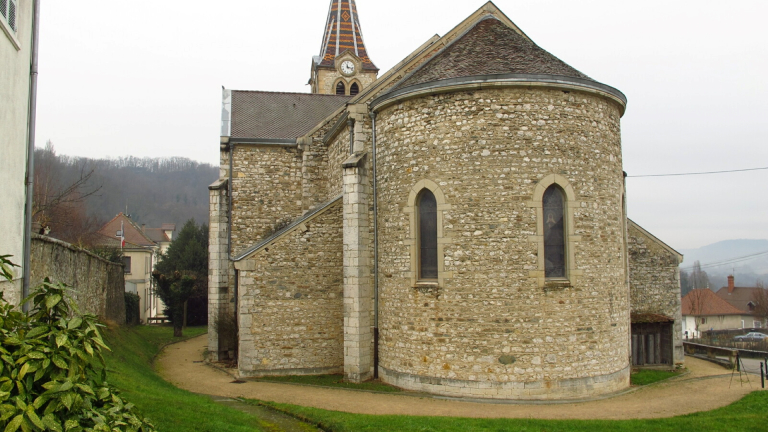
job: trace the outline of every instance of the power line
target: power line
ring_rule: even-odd
[[[700,268],[704,269],[705,268],[715,267],[750,260],[756,257],[768,254],[768,251],[765,251],[757,253],[740,257],[731,258],[726,260],[709,263],[704,264],[700,264]],[[689,270],[694,268],[694,266],[687,267],[681,267],[680,270]]]
[[[627,175],[628,178],[657,177],[682,176],[702,175],[717,174],[728,173],[741,172],[763,170],[768,170],[768,167],[760,167],[758,168],[738,169],[734,170],[716,171],[704,172],[682,173],[663,174],[643,175]]]

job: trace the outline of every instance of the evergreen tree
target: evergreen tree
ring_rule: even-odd
[[[169,279],[174,279],[173,275],[177,272],[183,277],[190,277],[193,281],[192,290],[182,303],[188,300],[187,315],[189,325],[207,325],[208,242],[208,228],[206,224],[197,225],[194,219],[189,219],[184,225],[165,253],[161,255],[160,261],[155,267],[155,271]],[[166,314],[176,326],[178,321],[179,329],[183,324],[183,314],[175,317],[166,310]],[[169,311],[173,306],[165,301],[160,292],[160,286],[156,285],[156,289],[160,297],[164,302]],[[178,301],[178,296],[171,296],[173,301]]]

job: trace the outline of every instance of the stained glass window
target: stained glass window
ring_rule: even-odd
[[[564,195],[561,189],[557,185],[552,185],[545,192],[543,196],[544,242],[545,277],[550,278],[566,278],[565,232],[564,225],[565,208]]]
[[[437,203],[434,195],[429,189],[424,189],[420,194],[418,199],[419,233],[420,254],[419,259],[419,275],[420,279],[437,279],[438,275],[437,268]]]

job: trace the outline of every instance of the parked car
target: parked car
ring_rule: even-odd
[[[745,335],[739,335],[734,337],[734,341],[749,342],[762,341],[768,338],[768,335],[758,332],[750,332]]]

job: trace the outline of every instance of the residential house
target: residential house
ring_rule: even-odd
[[[31,92],[31,66],[32,60],[34,9],[33,0],[0,0],[0,148],[2,152],[0,159],[0,184],[2,184],[2,203],[0,210],[0,255],[11,255],[11,261],[21,266],[27,253],[24,246],[26,188],[25,184],[28,156]],[[8,302],[17,303],[21,298],[23,269],[18,267],[13,285],[0,280],[0,291]]]
[[[739,309],[721,298],[708,288],[692,290],[682,298],[683,334],[690,338],[700,337],[702,331],[713,330],[724,330],[744,328],[746,322],[750,322],[752,316]]]
[[[119,213],[116,217],[103,226],[98,232],[104,237],[103,243],[110,246],[122,248],[125,277],[125,291],[138,294],[140,298],[140,322],[149,323],[164,316],[164,305],[154,292],[153,287],[152,272],[161,255],[167,248],[172,240],[175,224],[165,224],[160,228],[148,228],[144,225],[139,226],[123,213]]]
[[[735,278],[732,274],[728,278],[728,286],[720,288],[715,294],[742,312],[745,316],[739,328],[765,328],[765,318],[758,315],[757,310],[759,299],[768,299],[764,287],[739,287],[735,286]]]

